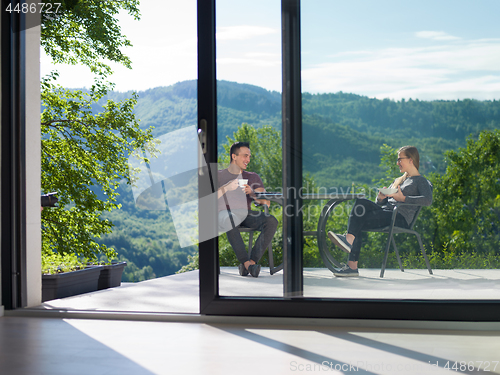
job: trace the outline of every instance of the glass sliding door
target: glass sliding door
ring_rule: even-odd
[[[82,255],[86,249],[95,249],[97,261],[118,263],[106,266],[112,276],[110,283],[100,282],[99,289],[108,288],[97,295],[87,294],[75,299],[61,298],[54,302],[53,293],[46,298],[48,309],[62,309],[198,313],[198,203],[197,64],[197,0],[189,0],[182,3],[145,1],[140,4],[117,2],[111,7],[100,1],[91,9],[88,23],[82,22],[82,30],[77,36],[94,41],[91,27],[96,17],[110,17],[105,27],[116,31],[108,42],[119,41],[120,53],[105,52],[105,57],[117,57],[124,65],[104,60],[114,72],[104,79],[114,84],[103,83],[83,62],[77,65],[53,64],[53,54],[41,52],[42,77],[46,78],[54,68],[60,72],[56,81],[48,80],[56,86],[43,85],[42,106],[42,193],[57,191],[59,199],[57,207],[45,208],[42,213],[44,258],[50,259],[52,249]],[[44,32],[42,41],[46,44],[57,46],[56,34]],[[74,118],[87,121],[84,136],[81,129],[69,126]],[[78,8],[66,12],[64,17],[73,17]],[[54,96],[63,98],[56,105],[49,100]],[[102,144],[107,144],[106,152],[102,151]],[[100,119],[107,119],[100,127]],[[129,58],[132,69],[127,68]],[[63,171],[57,175],[50,171]]]
[[[359,259],[360,270],[358,278],[336,278],[332,272],[348,261],[347,255],[330,243],[327,232],[340,233],[346,229],[348,215],[358,195],[371,198],[373,188],[379,188],[399,174],[397,149],[404,144],[416,144],[421,154],[419,167],[423,175],[430,177],[432,171],[443,174],[443,160],[459,160],[452,154],[438,153],[434,145],[452,145],[449,134],[427,142],[427,138],[440,134],[435,123],[425,123],[424,108],[442,104],[449,105],[445,96],[422,99],[417,97],[424,91],[416,90],[411,99],[403,98],[402,93],[410,92],[414,84],[421,82],[429,93],[436,91],[440,94],[455,81],[463,88],[480,72],[473,69],[460,80],[454,75],[457,71],[443,68],[440,58],[464,47],[455,30],[434,32],[427,21],[413,31],[416,42],[412,47],[401,38],[412,33],[404,29],[410,25],[407,17],[436,8],[435,4],[423,4],[424,9],[412,9],[403,11],[399,3],[376,3],[360,2],[354,5],[319,1],[305,4],[289,0],[282,0],[283,99],[290,87],[302,87],[302,101],[300,121],[293,121],[293,126],[281,128],[285,139],[285,130],[300,135],[302,143],[295,155],[302,160],[303,183],[292,182],[291,187],[301,190],[304,199],[294,198],[292,208],[298,208],[303,219],[299,235],[304,238],[299,261],[285,262],[282,297],[272,290],[273,284],[264,293],[251,288],[233,291],[229,280],[246,281],[248,276],[239,276],[236,263],[218,268],[219,240],[200,243],[200,297],[202,314],[296,317],[470,321],[498,321],[499,302],[478,295],[474,302],[465,299],[436,297],[442,292],[431,283],[450,280],[448,276],[437,275],[439,260],[443,261],[429,244],[429,234],[437,234],[423,228],[430,223],[436,225],[431,215],[436,202],[422,210],[415,230],[422,235],[424,248],[429,256],[432,274],[425,268],[425,259],[416,252],[414,236],[398,234],[396,238],[405,273],[394,266],[394,254],[388,257],[384,278],[380,277],[380,265],[371,268],[363,265],[372,258],[375,265],[382,261],[380,253],[387,243],[387,234],[370,233]],[[215,34],[215,10],[212,15],[198,19],[200,43],[199,111],[205,104],[213,122],[217,120],[212,106],[216,89],[215,73],[225,75],[220,66],[207,68],[205,62],[215,63],[215,40],[202,35],[208,32]],[[221,146],[224,141],[213,130],[207,133],[207,162],[214,163],[219,155],[229,162],[229,156]],[[480,280],[471,268],[457,272],[470,277],[464,283],[448,288],[451,294],[494,276],[486,275]],[[374,45],[355,23],[373,19],[384,20],[380,25],[369,24],[381,46]],[[293,169],[286,166],[294,158],[292,153],[283,153],[283,190]],[[298,49],[302,74],[287,75],[287,64],[295,64],[293,48]],[[431,70],[423,57],[430,54],[441,65]],[[369,281],[373,293],[361,293],[359,287]],[[424,46],[431,41],[438,43],[457,43],[446,49],[442,45]],[[494,43],[494,36],[481,41],[478,35],[475,44]],[[432,80],[432,73],[447,72],[448,76]],[[396,280],[394,274],[413,277],[412,281]],[[295,236],[282,235],[286,242],[293,245]],[[370,17],[379,7],[384,10],[379,18]],[[417,59],[403,58],[405,52],[414,52]],[[387,24],[391,22],[405,32],[395,32]],[[481,81],[491,77],[490,91],[494,86],[495,77],[483,75]],[[287,277],[291,277],[291,293],[287,295]],[[239,8],[233,7],[231,14],[238,20]],[[401,116],[402,108],[409,109],[412,115]],[[429,293],[423,298],[417,289],[426,289]],[[495,60],[495,49],[490,49],[490,61]],[[301,31],[301,38],[293,38],[294,30]],[[488,124],[493,128],[496,120],[490,116]],[[473,101],[460,98],[460,103],[468,105]],[[282,123],[289,120],[283,108]],[[438,194],[438,183],[434,183],[434,195]],[[215,202],[210,217],[216,217]],[[394,125],[394,117],[400,119],[398,127]],[[267,15],[265,5],[260,5],[263,14]],[[382,129],[375,129],[372,118]],[[363,79],[352,85],[358,75]],[[220,102],[217,115],[222,116]],[[464,259],[468,256],[457,256],[453,259]],[[296,102],[283,100],[283,105]],[[302,16],[293,20],[294,13]],[[288,193],[281,191],[281,199]],[[210,10],[204,1],[206,13]],[[301,266],[299,272],[292,267]],[[474,7],[473,12],[483,11]]]
[[[264,189],[269,192],[282,191],[281,107],[282,68],[281,59],[281,1],[217,1],[216,11],[217,111],[218,167],[221,186],[235,179],[250,179],[247,184],[258,191]],[[242,222],[238,229],[234,229],[228,216],[229,227],[222,226],[218,237],[220,270],[219,277],[219,292],[221,296],[240,296],[281,297],[283,293],[283,272],[277,270],[283,261],[282,230],[282,206],[274,202],[268,207],[258,206],[246,199],[243,189],[239,188],[221,196],[220,219],[224,220],[223,215],[237,215],[241,207],[245,211],[234,220]],[[230,168],[230,147],[236,142],[246,142],[236,152],[242,156],[248,153],[247,160],[233,161]],[[258,262],[252,268],[249,274],[244,262]],[[258,266],[262,267],[257,277],[254,277]],[[250,214],[245,208],[250,203]]]
[[[496,201],[500,188],[496,177],[489,181],[486,176],[498,175],[498,165],[500,74],[500,36],[494,10],[500,10],[496,2],[483,7],[468,2],[452,3],[447,1],[408,3],[388,0],[373,2],[360,0],[349,2],[315,1],[301,3],[301,30],[303,137],[303,166],[309,185],[316,189],[345,195],[364,194],[366,200],[376,201],[380,188],[388,187],[406,171],[410,174],[401,187],[411,184],[421,175],[432,183],[433,202],[418,198],[412,200],[423,205],[413,228],[422,238],[422,245],[414,233],[394,234],[395,243],[388,242],[388,233],[371,233],[362,229],[383,230],[388,219],[358,227],[366,210],[371,210],[371,204],[350,198],[332,208],[324,218],[319,217],[328,201],[315,201],[305,209],[305,231],[314,231],[322,219],[325,228],[320,238],[306,237],[304,244],[304,295],[308,297],[360,299],[498,300],[494,285],[499,281],[500,207]],[[417,209],[401,206],[395,218],[404,217],[401,226],[410,225]],[[348,231],[347,240],[355,239],[351,254],[347,254],[336,242]],[[415,146],[419,153],[419,161],[414,154],[397,150],[406,145]],[[408,189],[405,194],[416,196],[429,195],[428,191]],[[396,202],[390,197],[384,208]],[[409,168],[408,156],[416,169]],[[341,272],[343,263],[351,267]]]

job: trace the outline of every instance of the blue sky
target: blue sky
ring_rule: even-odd
[[[356,0],[348,1],[326,0],[308,0],[302,2],[302,91],[316,93],[344,91],[378,98],[431,100],[438,99],[500,99],[500,26],[498,26],[500,0],[421,0],[417,1],[397,0]],[[126,51],[133,61],[133,71],[114,65],[115,73],[112,77],[118,91],[137,90],[169,85],[188,79],[196,79],[196,4],[195,0],[171,1],[142,0],[141,4],[142,20],[138,22],[125,15],[120,17],[124,34],[130,38],[134,46]],[[217,41],[218,79],[253,84],[271,90],[281,91],[281,20],[279,0],[217,0]],[[77,67],[70,69],[60,67],[62,84],[68,87],[90,86],[91,78],[85,68]],[[52,69],[46,58],[42,57],[42,74]]]

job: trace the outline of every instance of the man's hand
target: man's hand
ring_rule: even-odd
[[[254,192],[254,190],[247,184],[245,185],[243,185],[243,191],[244,191],[246,195],[248,195],[252,196]]]
[[[237,189],[239,186],[238,179],[236,179],[229,181],[227,184],[223,185],[224,190],[228,191],[232,191]]]
[[[269,208],[271,202],[269,200],[263,199],[254,199],[255,202],[259,204],[266,204]],[[254,190],[258,193],[261,192],[266,192],[264,188],[258,188]]]
[[[227,183],[219,188],[218,193],[218,198],[222,197],[226,192],[235,190],[239,187],[238,183],[238,179],[233,179],[235,180],[232,180]]]

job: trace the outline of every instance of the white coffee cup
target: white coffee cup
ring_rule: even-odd
[[[248,184],[248,179],[239,179],[238,182],[239,186],[242,187],[243,187],[243,186]]]

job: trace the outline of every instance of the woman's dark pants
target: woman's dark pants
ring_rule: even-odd
[[[358,261],[362,245],[362,232],[366,230],[379,229],[390,226],[393,210],[391,207],[381,206],[365,198],[361,198],[356,200],[355,204],[349,216],[347,233],[352,234],[355,238],[349,256],[349,261]],[[408,228],[407,222],[403,216],[398,213],[395,222],[395,226],[406,228]]]

